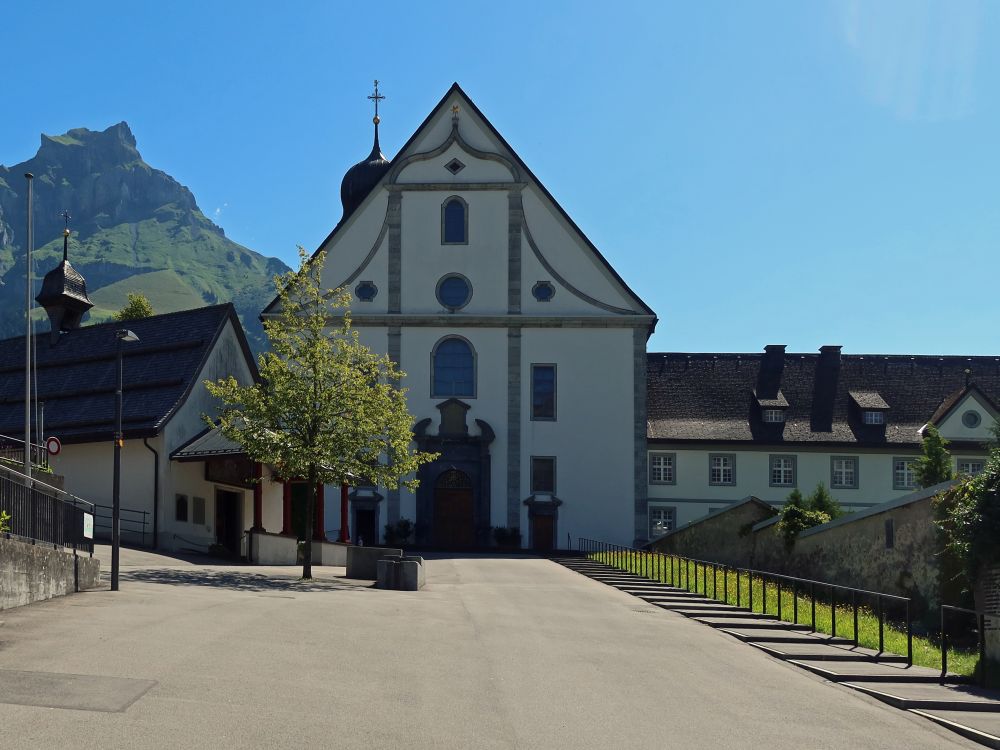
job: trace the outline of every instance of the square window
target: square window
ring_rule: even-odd
[[[175,497],[175,520],[179,522],[188,522],[188,499],[186,495],[178,494]]]
[[[764,409],[762,412],[762,420],[766,423],[783,423],[785,420],[785,413],[784,409]]]
[[[795,485],[796,458],[793,456],[770,456],[770,468],[769,485],[777,487],[791,487]]]
[[[532,364],[532,420],[555,420],[556,414],[556,365],[550,365]]]
[[[709,467],[710,471],[709,480],[710,485],[735,485],[735,456],[731,454],[711,454],[709,458]]]
[[[546,494],[555,494],[556,481],[555,470],[555,457],[531,457],[531,490],[533,494],[541,493]]]
[[[885,424],[885,414],[881,411],[865,411],[863,415],[864,423],[867,425],[881,425]]]
[[[838,489],[856,489],[858,486],[858,457],[839,457],[835,456],[831,458],[831,488]]]
[[[916,488],[916,477],[913,468],[914,459],[910,458],[893,458],[893,488],[897,490],[910,490]]]
[[[966,476],[974,476],[982,472],[984,468],[984,460],[976,460],[958,459],[958,474]]]
[[[672,507],[661,507],[650,507],[650,537],[655,538],[673,530],[676,526],[676,508]]]
[[[649,453],[649,480],[651,484],[676,484],[676,457],[674,453]]]

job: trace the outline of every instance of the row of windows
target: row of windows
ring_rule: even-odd
[[[831,469],[830,486],[834,489],[858,489],[858,468],[859,458],[855,456],[832,456],[830,460]],[[769,487],[794,487],[797,483],[797,457],[789,455],[770,455],[769,460]],[[649,483],[654,484],[675,484],[677,479],[676,454],[655,452],[649,454]],[[736,456],[732,454],[709,454],[709,484],[717,486],[731,486],[736,484]],[[894,458],[892,464],[893,488],[899,490],[916,489],[917,483],[913,466],[915,458]],[[962,475],[974,475],[983,471],[984,463],[982,459],[958,459],[957,464],[958,473]]]
[[[474,398],[476,394],[476,358],[470,342],[458,337],[447,337],[437,344],[432,355],[432,372],[431,395],[436,398]],[[531,419],[542,421],[556,419],[556,364],[531,364]]]
[[[465,307],[472,299],[472,289],[471,282],[463,275],[456,273],[444,275],[437,283],[435,293],[436,298],[441,305],[450,311],[454,312]],[[354,290],[355,295],[361,302],[370,302],[375,299],[379,291],[377,286],[370,280],[359,281]],[[541,302],[548,302],[555,296],[555,289],[551,282],[539,279],[532,288],[531,292],[535,299]]]

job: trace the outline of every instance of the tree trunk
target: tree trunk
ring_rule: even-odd
[[[316,502],[317,472],[315,465],[310,463],[308,474],[306,504],[305,538],[303,552],[303,568],[302,579],[312,579],[312,546],[315,529],[315,512]]]

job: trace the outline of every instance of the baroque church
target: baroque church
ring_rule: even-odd
[[[415,523],[416,543],[454,547],[490,546],[495,527],[521,530],[521,545],[539,550],[575,547],[580,536],[629,542],[648,538],[646,443],[646,343],[656,324],[656,315],[629,287],[456,82],[391,161],[379,147],[378,89],[375,93],[374,143],[370,155],[347,171],[340,188],[344,214],[317,251],[327,251],[323,284],[352,291],[352,322],[367,347],[390,356],[408,376],[404,380],[418,448],[441,455],[419,471],[420,486],[415,492],[363,486],[351,490],[352,535],[374,543],[384,526],[407,518]],[[264,318],[275,312],[276,300],[261,313]]]

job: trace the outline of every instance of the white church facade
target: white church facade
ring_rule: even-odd
[[[415,420],[415,444],[441,456],[421,469],[417,491],[357,488],[351,492],[352,537],[373,541],[387,525],[407,518],[415,523],[416,543],[455,548],[489,546],[497,528],[521,530],[521,546],[539,550],[574,547],[581,536],[627,543],[648,538],[646,443],[646,343],[656,324],[656,315],[624,282],[456,83],[390,162],[379,152],[377,112],[373,153],[347,173],[342,184],[343,217],[319,249],[326,251],[324,285],[352,291],[352,323],[371,350],[389,354],[405,373],[409,409]]]

